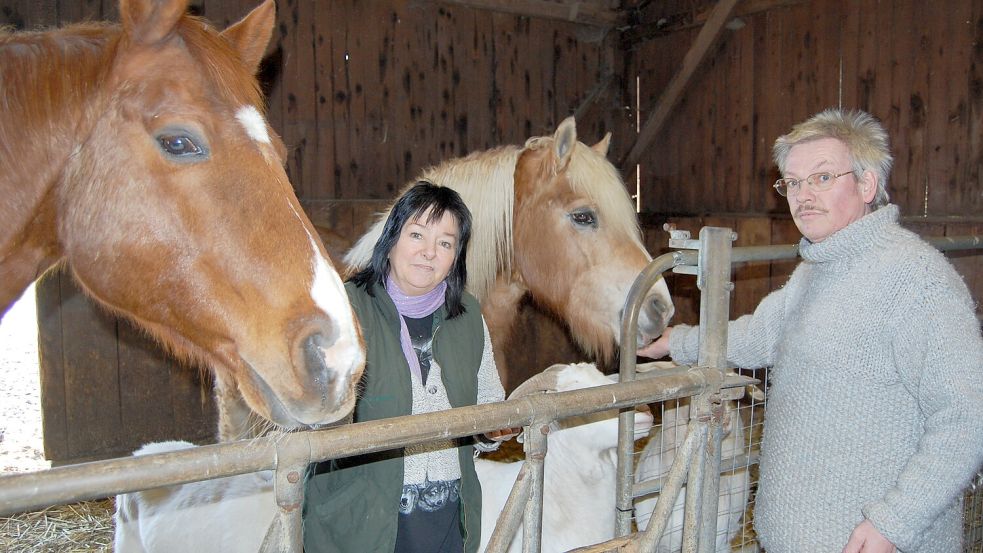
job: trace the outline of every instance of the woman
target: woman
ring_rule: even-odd
[[[370,263],[345,284],[362,327],[368,355],[361,396],[354,413],[356,422],[427,412],[503,400],[504,394],[493,359],[489,336],[476,299],[466,292],[466,252],[471,230],[471,214],[456,191],[421,181],[407,191],[393,207],[374,248]],[[512,430],[489,433],[488,440],[448,440],[318,464],[308,482],[304,515],[305,552],[476,552],[480,540],[481,492],[473,464],[474,448],[488,452],[513,435]]]

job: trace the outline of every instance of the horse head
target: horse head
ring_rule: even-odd
[[[79,114],[60,172],[47,186],[39,212],[51,220],[54,259],[64,258],[86,292],[111,309],[129,317],[180,356],[206,363],[225,386],[236,386],[254,411],[286,429],[333,422],[348,414],[355,402],[354,387],[364,366],[364,346],[343,286],[297,199],[284,169],[285,147],[267,123],[255,74],[276,23],[274,1],[268,0],[222,33],[186,13],[188,0],[120,0],[122,28],[105,26],[101,45],[82,57],[60,84],[87,91],[74,109],[52,109],[52,117],[70,112]]]
[[[586,350],[607,359],[613,355],[614,345],[619,343],[622,313],[631,284],[652,259],[642,243],[635,210],[617,170],[606,158],[610,134],[592,147],[578,142],[574,118],[563,120],[552,137],[535,137],[528,140],[516,163],[514,180],[515,192],[513,220],[513,280],[521,283],[538,303],[551,310],[569,324],[573,335]],[[641,347],[662,333],[675,310],[665,281],[660,279],[647,293],[640,314],[636,342]]]

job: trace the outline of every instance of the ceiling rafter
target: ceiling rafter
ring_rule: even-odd
[[[611,28],[623,26],[626,22],[626,16],[622,11],[606,7],[606,2],[582,0],[435,0],[436,3],[454,6],[459,6],[524,16],[566,21],[604,28]]]

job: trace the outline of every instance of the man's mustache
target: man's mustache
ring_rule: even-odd
[[[828,211],[818,207],[813,204],[804,204],[796,208],[795,215],[799,215],[802,211],[814,211],[824,213]]]

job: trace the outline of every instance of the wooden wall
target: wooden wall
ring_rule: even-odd
[[[862,108],[882,120],[889,134],[895,162],[888,188],[892,201],[900,206],[905,225],[926,236],[980,234],[983,230],[983,187],[980,182],[983,153],[983,2],[972,0],[947,1],[944,8],[918,0],[876,1],[744,0],[735,7],[731,21],[686,88],[685,94],[640,162],[642,206],[652,253],[664,252],[668,235],[660,230],[664,221],[696,233],[702,224],[721,224],[738,230],[738,246],[795,243],[800,237],[788,216],[787,204],[770,186],[779,175],[770,156],[774,140],[794,124],[827,107]],[[639,25],[625,33],[634,40],[624,43],[627,74],[637,76],[642,122],[680,67],[715,1],[671,1],[647,3]],[[783,284],[794,262],[737,269],[732,315],[749,313],[765,293]],[[983,298],[980,250],[950,255],[978,299]],[[679,306],[676,322],[696,322],[694,285],[686,278],[673,278],[673,292]]]
[[[293,150],[287,168],[296,190],[314,221],[352,238],[359,236],[370,216],[396,195],[397,191],[430,164],[501,144],[521,143],[531,136],[551,134],[559,121],[583,105],[577,131],[590,140],[599,139],[620,113],[609,105],[584,101],[594,85],[613,73],[613,43],[601,32],[572,24],[423,2],[310,2],[297,0],[280,4],[278,33],[270,58],[280,66],[270,73],[270,120]]]
[[[763,11],[740,15],[740,28],[726,30],[643,161],[643,203],[646,211],[692,215],[723,213],[785,213],[784,202],[769,186],[778,176],[771,160],[771,144],[792,125],[827,107],[861,108],[882,119],[890,135],[895,161],[889,192],[905,216],[979,218],[983,210],[983,188],[980,184],[983,109],[983,4],[977,0],[946,1],[945,8],[917,0],[853,0],[783,2]],[[651,105],[674,74],[699,28],[683,27],[629,46],[629,71],[640,79],[641,106]],[[713,1],[652,3],[647,18],[676,20],[680,12],[698,14]],[[761,5],[765,2],[740,2],[735,13]]]

